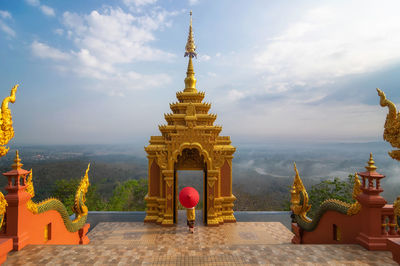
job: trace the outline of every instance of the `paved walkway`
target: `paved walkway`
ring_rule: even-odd
[[[178,226],[165,228],[152,224],[144,224],[140,222],[101,222],[88,234],[91,241],[89,245],[73,246],[55,246],[31,245],[18,252],[9,253],[8,258],[5,265],[133,265],[293,265],[397,265],[392,259],[391,253],[386,251],[369,251],[357,245],[294,245],[290,243],[293,234],[279,222],[239,222],[235,224],[225,224],[219,227],[206,227],[202,225],[198,225],[194,234],[189,234],[184,219],[184,215],[179,215]]]

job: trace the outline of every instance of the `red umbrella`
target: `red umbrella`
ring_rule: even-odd
[[[181,204],[182,205],[186,208],[192,208],[196,206],[199,201],[199,193],[192,187],[186,187],[182,189],[179,194],[179,200]]]

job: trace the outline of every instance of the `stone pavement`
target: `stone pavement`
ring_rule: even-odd
[[[143,224],[143,222],[101,222],[88,234],[91,241],[89,245],[73,246],[57,246],[31,245],[18,252],[10,252],[5,265],[397,265],[392,259],[391,253],[387,251],[369,251],[358,245],[294,245],[290,243],[293,234],[279,222],[239,222],[235,224],[225,224],[219,227],[207,227],[198,224],[194,234],[189,234],[184,215],[179,215],[178,226],[166,228],[151,224]]]

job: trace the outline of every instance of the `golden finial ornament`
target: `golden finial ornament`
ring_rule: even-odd
[[[184,92],[197,92],[196,87],[196,80],[194,74],[194,70],[192,60],[193,56],[197,58],[197,53],[195,52],[196,48],[194,41],[192,26],[192,11],[190,11],[190,20],[189,33],[186,46],[185,48],[185,52],[184,57],[188,56],[189,58],[188,66],[186,74],[187,74],[186,78],[185,79],[185,87]]]
[[[185,49],[186,50],[185,53],[184,57],[189,56],[189,58],[197,57],[197,53],[195,52],[196,48],[193,35],[192,24],[192,11],[190,11],[190,20],[189,33],[186,46]]]
[[[375,172],[377,168],[375,165],[375,163],[373,159],[372,152],[370,154],[370,158],[368,162],[367,161],[368,165],[369,166],[365,166],[366,170],[369,172]]]
[[[12,164],[12,169],[16,169],[14,170],[21,169],[23,165],[21,162],[21,159],[20,159],[18,150],[16,150],[16,155],[14,160],[14,164]]]
[[[398,112],[394,103],[387,99],[384,92],[377,88],[378,95],[380,96],[380,105],[383,107],[388,107],[389,111],[386,117],[384,128],[384,132],[383,136],[384,140],[390,143],[392,147],[396,148],[400,148],[400,112]],[[393,159],[400,161],[400,150],[394,150],[388,153]]]
[[[12,119],[11,112],[8,106],[9,102],[14,103],[16,99],[16,92],[19,85],[20,84],[16,84],[11,90],[10,96],[6,97],[3,101],[1,106],[0,121],[0,157],[6,155],[9,149],[9,148],[5,147],[8,143],[14,136],[14,130],[12,126]]]

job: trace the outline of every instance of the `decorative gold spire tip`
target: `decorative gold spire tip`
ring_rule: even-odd
[[[21,163],[21,159],[20,159],[18,150],[16,150],[16,155],[14,160],[14,164],[12,164],[12,168],[15,169],[22,169],[20,168],[24,165]]]
[[[376,171],[377,167],[375,165],[375,161],[374,163],[372,152],[370,154],[370,158],[368,162],[367,161],[368,165],[369,166],[364,167],[368,170],[366,171],[372,172]]]
[[[191,58],[196,57],[197,59],[197,53],[195,52],[196,48],[194,41],[192,26],[192,11],[190,11],[190,20],[189,33],[186,46],[185,48],[185,52],[184,57],[188,56]]]

